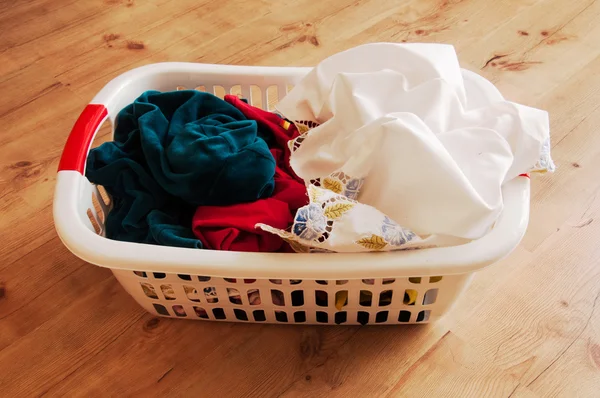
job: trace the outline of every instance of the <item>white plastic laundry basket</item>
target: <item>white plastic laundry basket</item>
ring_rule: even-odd
[[[317,324],[398,324],[431,322],[445,314],[466,286],[474,272],[507,256],[520,241],[526,229],[529,215],[529,178],[518,177],[503,186],[504,210],[492,231],[482,238],[461,246],[381,253],[313,253],[309,254],[247,253],[180,248],[122,242],[105,238],[103,221],[110,208],[110,200],[85,178],[85,162],[92,140],[104,120],[108,119],[113,123],[118,112],[146,90],[170,91],[179,87],[194,88],[202,86],[216,94],[239,92],[253,105],[274,103],[277,98],[269,98],[274,85],[281,96],[310,70],[306,68],[257,67],[179,63],[160,63],[134,69],[114,79],[103,88],[81,114],[68,138],[59,167],[54,202],[54,219],[59,236],[70,251],[85,261],[111,269],[117,279],[136,301],[149,312],[165,317],[250,322]],[[482,78],[469,72],[471,78]],[[260,91],[260,101],[255,95]]]

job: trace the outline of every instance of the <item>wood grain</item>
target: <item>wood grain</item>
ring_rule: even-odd
[[[408,0],[300,1],[132,0],[29,0],[0,3],[0,194],[0,390],[3,396],[312,396],[597,397],[600,390],[600,183],[597,171],[600,167],[600,4],[597,0]],[[433,325],[414,327],[305,327],[202,323],[158,319],[143,311],[123,290],[109,271],[83,263],[65,249],[53,229],[51,208],[56,166],[67,134],[81,109],[108,80],[133,67],[162,60],[257,65],[313,65],[327,56],[359,44],[378,41],[452,43],[456,48],[462,65],[491,79],[509,99],[550,111],[554,158],[559,167],[555,174],[533,177],[531,222],[522,244],[508,259],[479,272],[450,315]],[[96,143],[107,139],[109,131],[103,129]]]

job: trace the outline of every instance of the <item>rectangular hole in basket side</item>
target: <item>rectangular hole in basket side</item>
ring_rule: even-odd
[[[92,195],[92,203],[98,219],[98,220],[101,230],[104,225],[105,221],[104,207],[100,204],[98,197],[98,195],[94,192]]]
[[[283,292],[279,290],[272,289],[271,292],[272,301],[274,305],[281,306],[285,306],[285,300]]]
[[[380,307],[385,306],[387,306],[391,304],[393,296],[393,290],[385,290],[380,293],[379,300],[379,305]]]
[[[253,311],[253,316],[256,322],[263,322],[267,319],[266,318],[264,310],[257,310]]]
[[[423,305],[428,305],[433,304],[436,302],[438,294],[439,289],[435,288],[437,289],[431,289],[427,290],[424,296],[423,301]]]
[[[412,312],[403,310],[399,312],[398,322],[405,323],[410,322],[411,314],[411,313]]]
[[[163,305],[159,304],[153,304],[153,306],[157,314],[161,315],[168,316],[170,315],[167,309]]]
[[[111,198],[109,194],[107,192],[105,188],[101,185],[96,185],[97,190],[99,195],[100,195],[100,199],[101,199],[105,206],[110,207],[111,203]]]
[[[205,309],[201,307],[194,306],[193,308],[196,315],[198,317],[202,319],[207,319],[209,318],[207,313]]]
[[[169,285],[161,285],[160,288],[166,300],[175,300],[176,298],[174,290],[172,286],[173,285],[167,284]]]
[[[279,97],[278,88],[275,84],[271,86],[267,87],[266,94],[267,99],[266,110],[271,111],[273,110],[279,101]]]
[[[378,323],[383,323],[387,322],[388,316],[388,311],[381,311],[377,313],[376,316],[375,322]]]
[[[260,87],[255,85],[251,85],[250,88],[250,98],[248,99],[250,103],[250,105],[263,109],[262,92],[261,88]]]
[[[412,289],[406,289],[404,295],[403,300],[403,304],[408,305],[415,305],[416,301],[417,301],[418,293],[416,290]]]
[[[176,316],[181,317],[186,317],[187,315],[182,305],[173,305],[172,308]]]
[[[140,284],[143,291],[146,296],[152,299],[158,299],[158,296],[155,289],[151,284],[147,283],[142,283]]]
[[[323,311],[317,311],[316,314],[316,321],[319,323],[328,323],[328,313]]]
[[[213,88],[213,94],[218,97],[222,99],[223,99],[226,93],[226,91],[224,87],[219,85],[214,85]]]
[[[200,302],[200,297],[198,291],[195,287],[187,285],[183,285],[183,288],[187,298],[191,301],[194,302]]]
[[[347,321],[347,312],[343,311],[344,312],[339,312],[335,313],[334,320],[337,325],[344,323]]]
[[[294,322],[299,323],[307,322],[306,321],[306,313],[303,311],[298,311],[294,312]]]
[[[343,307],[348,305],[348,292],[349,291],[345,290],[344,291],[340,291],[336,292],[335,297],[335,306],[337,310],[341,310]]]
[[[417,317],[416,322],[425,322],[429,320],[431,310],[424,310],[419,312]]]
[[[302,290],[296,290],[291,293],[291,296],[292,306],[296,306],[295,307],[304,305],[304,291]]]
[[[373,295],[371,291],[363,290],[361,290],[360,293],[359,300],[359,304],[362,306],[371,306],[372,304],[372,299]]]
[[[228,298],[229,296],[229,301],[234,304],[241,305],[242,301],[241,296],[239,290],[232,288],[227,288]]]
[[[218,296],[215,288],[213,287],[207,287],[205,288],[204,289],[204,293],[206,300],[207,303],[216,303],[220,300],[218,300]]]
[[[324,291],[319,290],[315,291],[315,302],[317,306],[326,307],[328,306],[328,293],[325,291]]]
[[[261,304],[261,300],[260,293],[258,289],[252,289],[247,291],[248,300],[249,304],[253,306]]]
[[[212,310],[214,318],[220,320],[226,319],[226,315],[223,309],[221,308],[213,308]]]
[[[242,98],[242,89],[241,85],[237,84],[239,85],[233,85],[230,89],[229,95],[230,94],[236,96],[239,98]]]
[[[93,230],[97,235],[101,235],[102,231],[102,230],[99,223],[93,213],[91,209],[88,208],[86,213],[89,219],[92,226]]]
[[[357,314],[357,322],[362,325],[364,325],[368,324],[369,320],[369,313],[364,311],[359,311]]]
[[[240,320],[244,321],[248,321],[248,317],[245,311],[241,309],[234,309],[234,313],[237,319]]]
[[[287,323],[288,321],[287,313],[283,311],[275,311],[275,317],[278,322]]]

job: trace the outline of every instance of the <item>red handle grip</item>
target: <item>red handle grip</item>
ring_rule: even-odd
[[[59,164],[58,171],[78,171],[81,175],[84,172],[86,160],[90,146],[92,140],[96,131],[108,114],[106,107],[100,104],[89,104],[84,109],[73,127],[65,145]]]

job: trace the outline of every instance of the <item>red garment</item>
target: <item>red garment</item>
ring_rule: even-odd
[[[275,114],[260,109],[247,104],[235,96],[227,95],[225,100],[235,106],[249,119],[256,120],[260,128],[271,130],[275,139],[275,144],[270,148],[277,165],[274,178],[275,188],[272,197],[252,202],[226,206],[202,206],[197,208],[192,223],[194,233],[207,249],[254,252],[291,252],[290,248],[280,237],[255,228],[256,223],[263,223],[279,229],[285,229],[292,225],[294,215],[298,208],[309,203],[304,182],[296,176],[289,164],[290,153],[286,143],[290,140],[296,138],[299,134],[296,127]]]
[[[193,219],[193,227],[195,235],[200,239],[205,248],[220,250],[230,250],[252,252],[272,252],[279,251],[282,247],[283,243],[281,239],[274,235],[255,228],[256,223],[262,222],[277,228],[287,228],[289,224],[293,223],[293,216],[290,212],[288,203],[272,198],[262,199],[255,202],[225,206],[202,206],[198,207]]]

